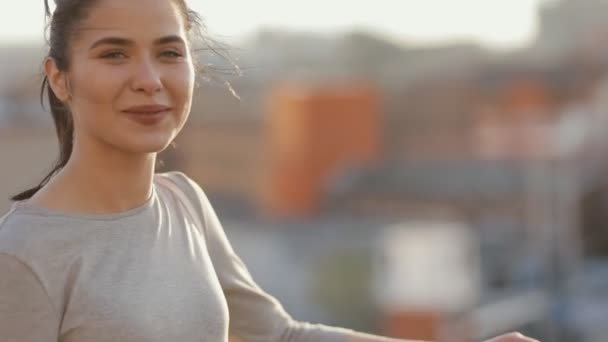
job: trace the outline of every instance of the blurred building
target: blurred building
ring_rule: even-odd
[[[0,167],[3,177],[0,177],[0,213],[6,212],[10,205],[9,197],[36,186],[50,170],[53,163],[58,156],[58,145],[54,131],[45,127],[12,127],[0,127]]]
[[[557,0],[555,1],[547,1],[541,8],[539,12],[540,25],[536,44],[548,54],[554,54],[558,55],[568,52],[577,47],[584,46],[595,45],[596,48],[607,49],[596,44],[605,43],[608,30],[608,24],[606,20],[608,11],[608,3],[604,0]]]
[[[262,187],[264,191],[261,197],[263,210],[272,216],[294,215],[309,215],[317,212],[330,178],[354,167],[373,164],[379,162],[381,149],[380,142],[381,132],[380,101],[378,93],[374,88],[364,85],[350,84],[339,86],[307,87],[297,86],[284,86],[277,89],[270,97],[269,110],[267,121],[267,135],[268,170]]]

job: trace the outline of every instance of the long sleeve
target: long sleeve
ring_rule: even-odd
[[[4,342],[55,342],[58,338],[58,323],[50,301],[43,287],[29,267],[8,254],[0,253],[0,339]]]
[[[171,175],[180,187],[190,192],[189,197],[200,211],[206,239],[211,259],[223,290],[228,304],[230,319],[230,333],[237,336],[246,342],[344,342],[353,331],[346,329],[295,321],[290,316],[276,299],[265,292],[255,283],[245,265],[230,245],[220,222],[215,212],[203,191],[196,183],[183,174],[175,172]]]

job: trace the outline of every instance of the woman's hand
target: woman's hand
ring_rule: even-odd
[[[485,342],[538,342],[540,341],[525,336],[519,333],[509,333],[511,334],[502,335],[491,339]]]

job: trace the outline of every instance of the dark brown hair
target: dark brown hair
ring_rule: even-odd
[[[87,17],[89,12],[99,0],[55,0],[55,10],[51,12],[49,0],[44,0],[46,23],[46,34],[48,49],[47,57],[53,59],[60,71],[65,72],[69,70],[70,64],[70,43],[78,31],[80,25]],[[59,157],[52,169],[43,179],[38,186],[11,197],[14,202],[30,198],[38,191],[59,171],[67,164],[72,152],[73,144],[74,128],[71,111],[54,93],[48,79],[45,75],[42,80],[40,95],[41,102],[44,103],[45,92],[55,126],[60,148]],[[231,61],[227,54],[220,52],[221,48],[219,44],[208,37],[200,15],[188,7],[184,0],[171,0],[177,5],[184,18],[187,31],[193,44],[202,44],[201,50],[209,50],[227,60]],[[195,64],[200,70],[207,69],[202,67],[195,58]],[[231,62],[234,70],[239,71],[237,65]],[[230,89],[234,93],[228,82],[224,82]]]

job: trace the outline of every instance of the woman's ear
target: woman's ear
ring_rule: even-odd
[[[63,102],[67,102],[70,98],[70,92],[67,80],[67,74],[59,69],[54,59],[50,57],[46,57],[44,64],[44,69],[50,86],[52,90],[58,99]]]

